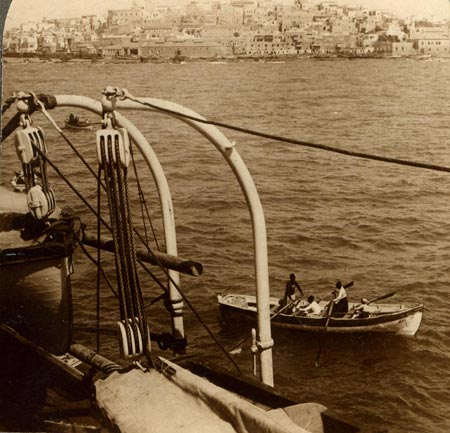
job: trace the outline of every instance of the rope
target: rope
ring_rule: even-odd
[[[131,288],[132,292],[133,310],[133,322],[137,314],[142,335],[146,342],[148,339],[148,335],[146,323],[144,315],[142,293],[137,272],[137,260],[135,243],[133,233],[133,229],[130,210],[127,184],[127,169],[121,165],[118,157],[117,165],[118,183],[121,198],[122,210],[123,210],[122,215],[125,225],[125,229],[123,232],[125,242],[128,247],[125,256],[128,262],[129,271],[129,275],[132,282]],[[117,156],[120,154],[118,138],[116,135],[115,151]]]
[[[130,145],[130,152],[136,179],[137,186],[138,190],[138,194],[140,199],[140,203],[142,218],[144,224],[145,240],[144,245],[148,244],[147,228],[146,227],[144,213],[144,208],[152,231],[153,236],[156,246],[157,250],[160,251],[160,249],[157,238],[147,205],[143,191],[141,187],[136,164],[133,151],[133,147],[134,146]]]
[[[77,237],[76,239],[81,249],[88,259],[93,263],[99,268],[101,273],[107,284],[116,298],[120,297],[119,296],[118,293],[114,290],[113,286],[103,268],[100,263],[96,261],[92,255],[88,252],[83,243],[81,239]]]
[[[5,103],[2,107],[2,112],[1,110],[2,115],[8,110],[15,101],[16,100],[15,97],[9,97],[11,98],[6,99]]]
[[[150,254],[153,256],[158,265],[169,279],[180,294],[186,304],[191,310],[197,319],[225,355],[235,367],[241,375],[241,371],[239,366],[213,334],[206,323],[201,318],[186,296],[182,291],[179,286],[170,276],[168,272],[159,261],[157,257],[154,255],[152,250],[149,245],[145,244],[145,241],[138,232],[138,235]],[[112,231],[111,227],[104,220],[93,208],[57,167],[47,156],[43,156],[49,164],[55,171],[66,183],[69,187],[82,201],[96,217],[100,219],[100,220],[109,231]],[[149,270],[140,260],[140,264],[164,290],[167,290],[161,282]],[[87,252],[80,240],[80,245],[82,249],[91,260],[94,263],[96,263],[95,259]],[[103,270],[102,271],[102,275],[107,278]],[[110,284],[111,291],[115,292]],[[120,300],[120,295],[115,294]]]
[[[241,369],[222,344],[218,340],[214,335],[207,324],[203,320],[200,316],[187,297],[180,288],[178,284],[173,280],[166,268],[164,268],[158,259],[153,253],[149,247],[148,252],[152,255],[159,266],[166,276],[174,286],[182,298],[193,313],[199,322],[204,328],[216,344],[234,366],[240,374],[242,374]]]
[[[144,312],[142,292],[137,272],[137,261],[127,184],[127,169],[123,166],[119,156],[121,153],[119,136],[115,134],[111,136],[115,131],[111,129],[111,134],[102,137],[103,142],[101,146],[102,158],[113,234],[115,254],[117,278],[120,284],[121,319],[125,321],[125,328],[129,331],[128,324],[132,325],[134,336],[140,334],[145,346],[148,340],[148,328]],[[107,152],[108,158],[105,158]]]
[[[63,138],[73,151],[96,179],[98,182],[99,180],[98,176],[92,168],[84,158],[79,152],[68,137],[64,133],[60,127],[58,126],[56,122],[48,112],[42,103],[40,103],[40,110],[49,121],[55,129]],[[105,189],[104,185],[100,180],[101,185]]]
[[[236,126],[226,123],[215,121],[207,120],[168,109],[146,102],[137,99],[126,95],[129,100],[154,109],[161,112],[205,124],[212,125],[239,132],[272,140],[330,152],[359,158],[372,160],[405,166],[450,173],[450,167],[441,166],[430,164],[380,156],[360,152],[356,152],[337,148],[332,146],[315,143],[269,134],[246,128]]]
[[[128,284],[126,283],[121,262],[119,259],[122,252],[122,246],[120,243],[121,239],[119,233],[118,224],[120,224],[120,215],[115,214],[118,210],[116,199],[116,183],[114,177],[114,171],[112,168],[113,158],[112,154],[111,143],[108,143],[108,152],[109,164],[106,163],[107,160],[105,146],[101,146],[101,153],[102,159],[105,163],[104,171],[104,177],[106,186],[106,190],[108,194],[108,203],[112,230],[114,242],[117,282],[119,290],[119,301],[120,317],[125,323],[125,329],[128,347],[131,348],[131,334],[128,325],[129,316],[132,316],[131,305],[127,288]]]
[[[151,248],[138,232],[134,229],[147,249],[150,254],[153,255],[159,266],[180,294],[180,295],[210,336],[223,352],[235,367],[240,374],[241,372],[239,367],[223,346],[217,339],[207,325],[202,319],[189,300],[181,290],[179,286],[170,276],[168,272],[154,255]],[[69,187],[82,201],[87,207],[104,225],[109,231],[114,231],[94,209],[57,167],[51,160],[38,149],[36,150],[65,182]],[[41,105],[41,110],[55,128],[74,151],[79,158],[89,169],[89,170],[97,180],[98,177],[89,165],[80,154],[51,117]],[[138,261],[145,270],[151,275],[153,279],[157,280],[160,286],[167,290],[162,284],[148,269],[142,262]],[[107,191],[109,188],[102,183],[102,187]],[[95,263],[95,259],[89,255],[88,257]],[[83,246],[82,248],[85,253],[89,254]],[[119,295],[116,294],[120,301],[120,289],[119,291]],[[103,270],[102,269],[102,274],[106,277]],[[125,326],[127,332],[129,327]],[[96,266],[101,266],[98,262]],[[145,330],[146,334],[148,332],[146,328]],[[109,287],[113,290],[112,286]]]
[[[97,353],[100,353],[100,290],[100,284],[101,286],[100,276],[101,274],[99,266],[97,266],[96,297],[96,328],[97,330],[96,337]],[[101,208],[101,189],[100,184],[101,168],[99,165],[98,169],[97,184],[97,212],[100,216]],[[97,241],[101,240],[100,239],[101,229],[100,221],[101,220],[97,219]],[[101,263],[101,248],[97,248],[97,261],[99,265]]]
[[[47,155],[43,154],[39,148],[33,145],[33,149],[35,149],[46,161],[61,178],[67,185],[80,199],[92,213],[94,215],[101,220],[101,221],[108,230],[111,231],[111,229],[107,222],[102,218],[100,217],[92,206],[81,194],[78,190],[66,177],[58,168],[48,157]]]

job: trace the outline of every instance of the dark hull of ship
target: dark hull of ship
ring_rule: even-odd
[[[72,317],[70,283],[67,259],[63,257],[53,257],[36,260],[26,263],[0,264],[0,321],[12,327],[37,344],[56,354],[65,353],[68,349],[71,339],[71,325]]]

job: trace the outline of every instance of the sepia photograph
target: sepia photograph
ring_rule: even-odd
[[[450,431],[450,88],[450,0],[74,0],[0,0],[1,89],[0,200],[0,432],[132,433],[426,433]]]

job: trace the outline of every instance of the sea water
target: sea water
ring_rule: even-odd
[[[450,431],[450,374],[450,173],[370,161],[261,138],[221,129],[234,143],[252,174],[264,208],[267,227],[271,294],[281,297],[289,274],[294,271],[306,295],[328,296],[337,279],[355,284],[348,291],[350,301],[376,297],[395,290],[397,294],[387,302],[425,304],[423,323],[416,337],[336,337],[326,335],[318,368],[314,365],[319,344],[315,337],[301,334],[275,332],[273,353],[276,387],[302,401],[314,401],[324,404],[336,415],[372,431],[415,432]],[[450,167],[450,62],[444,60],[422,61],[409,59],[381,60],[338,60],[320,61],[306,59],[282,63],[249,62],[164,64],[38,63],[4,65],[4,99],[14,90],[56,94],[81,94],[98,100],[107,84],[127,88],[132,94],[169,100],[185,106],[207,118],[276,135],[332,146],[341,149]],[[251,220],[237,180],[219,152],[201,136],[182,122],[157,114],[131,112],[126,115],[141,129],[158,155],[171,188],[180,256],[200,261],[205,268],[202,277],[181,276],[181,287],[204,321],[229,351],[249,333],[249,328],[225,332],[218,323],[216,293],[254,293],[255,282]],[[60,165],[65,175],[95,204],[96,184],[88,179],[89,174],[40,113],[34,116],[36,124],[44,125],[51,159]],[[76,322],[95,323],[96,274],[79,251],[75,259],[74,296]],[[233,368],[186,306],[185,324],[190,353],[198,353],[224,366]],[[159,204],[152,178],[137,155],[141,181],[159,241],[163,246]],[[95,131],[65,131],[95,168]],[[11,137],[2,145],[1,184],[8,185],[17,167]],[[117,303],[105,283],[101,291],[102,325],[112,325],[118,316]],[[51,172],[57,202],[83,214],[84,205],[69,194],[69,189]],[[170,331],[170,322],[164,308],[157,303],[147,309],[152,332]],[[251,374],[251,357],[247,342],[234,358],[246,374]],[[144,284],[146,303],[160,294],[161,290],[147,276]],[[61,126],[70,113],[81,111],[67,108],[51,112]],[[104,338],[101,347],[110,352],[117,349],[115,340]],[[136,198],[132,206],[140,212]]]

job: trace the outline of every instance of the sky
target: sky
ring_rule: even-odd
[[[13,0],[11,4],[5,25],[7,29],[23,22],[40,20],[44,17],[51,18],[77,17],[86,14],[94,14],[105,15],[108,9],[114,9],[127,8],[131,6],[132,0],[35,0]],[[450,0],[335,0],[337,3],[349,6],[367,6],[394,13],[400,17],[405,17],[413,15],[417,18],[425,18],[439,20],[446,19],[450,19]],[[151,3],[161,5],[168,4],[173,5],[186,3],[190,0],[152,0]],[[283,3],[293,3],[293,0],[283,0]],[[2,3],[8,0],[0,0]],[[318,0],[312,1],[317,4]]]

